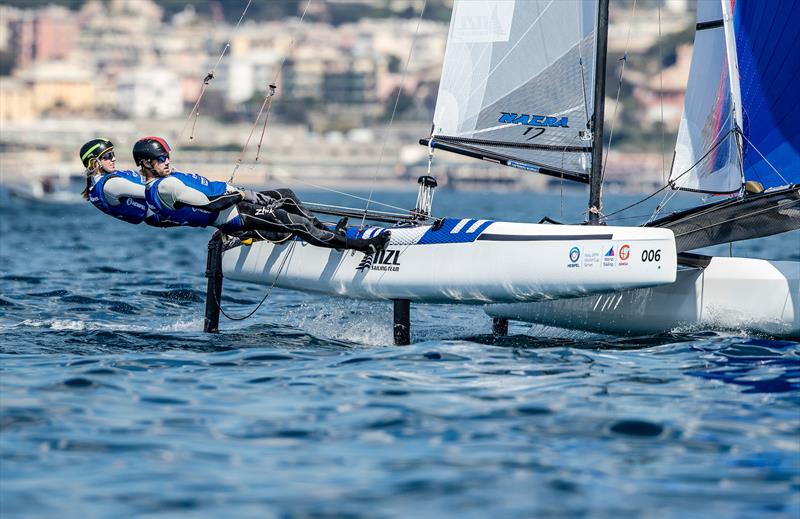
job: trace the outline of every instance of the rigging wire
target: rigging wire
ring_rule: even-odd
[[[295,178],[292,178],[293,182],[301,183],[313,188],[345,196],[362,201],[368,202],[372,204],[394,209],[405,213],[409,212],[407,207],[401,207],[386,203],[380,202],[364,197],[338,190],[325,186]],[[366,215],[366,208],[364,213]]]
[[[233,183],[237,172],[242,163],[245,154],[260,119],[266,107],[267,111],[261,135],[257,148],[256,161],[259,159],[263,140],[265,136],[272,104],[272,98],[274,97],[280,75],[281,75],[288,56],[292,51],[296,42],[296,34],[303,23],[312,0],[307,0],[304,10],[299,20],[288,49],[284,55],[271,83],[269,84],[267,93],[262,104],[248,136],[237,159],[228,183]]]
[[[371,183],[370,190],[360,225],[363,227],[366,217],[367,212],[370,206],[379,170],[380,170],[387,141],[389,137],[389,130],[393,123],[400,97],[402,93],[405,81],[422,20],[428,0],[424,0],[422,8],[417,22],[417,26],[412,40],[401,80],[395,100],[393,110],[385,131],[377,166]]]
[[[606,153],[603,159],[603,166],[601,169],[600,181],[602,185],[606,169],[609,154],[611,149],[619,105],[619,100],[623,83],[622,82],[626,65],[628,58],[628,50],[630,47],[630,41],[632,25],[635,19],[637,0],[634,0],[631,15],[631,20],[628,26],[628,31],[624,55],[619,61],[622,61],[622,64],[619,76],[618,90],[616,96],[616,98],[609,136],[609,142]]]
[[[780,179],[788,185],[790,183],[774,166],[760,151],[750,139],[748,139],[744,132],[738,132],[747,142],[770,167],[777,174]]]
[[[661,14],[661,4],[659,3],[657,7],[658,15],[658,38],[659,62],[660,102],[661,142],[662,176],[662,184],[666,184],[665,144],[665,131],[664,108],[663,70],[664,68],[662,50],[662,37]]]
[[[677,180],[678,180],[690,172],[727,139],[731,133],[738,133],[737,128],[733,128],[726,132],[720,138],[713,146],[690,167],[676,177],[669,183],[663,186],[646,197],[641,199],[618,210],[604,215],[604,220],[611,216],[618,214],[638,205],[652,198],[658,194],[669,188],[674,188]]]
[[[222,308],[221,301],[217,299],[215,292],[214,294],[215,302],[221,313],[228,319],[234,321],[242,321],[251,317],[263,304],[267,300],[280,277],[287,260],[292,254],[296,242],[292,241],[289,245],[289,248],[284,257],[280,265],[274,281],[267,291],[263,298],[251,312],[244,316],[231,316]]]
[[[193,118],[192,129],[189,140],[194,140],[194,133],[199,115],[199,109],[201,101],[210,82],[215,77],[214,74],[230,47],[232,38],[236,33],[247,12],[253,0],[248,0],[236,25],[230,35],[217,61],[210,72],[204,77],[202,86],[200,92],[196,101],[179,134],[177,141],[178,144],[173,149],[177,149],[178,145],[182,142],[183,136],[189,123]]]

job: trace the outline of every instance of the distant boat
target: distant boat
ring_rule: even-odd
[[[8,186],[9,194],[13,197],[35,202],[59,204],[77,204],[84,201],[81,195],[85,185],[85,177],[81,175],[49,175],[21,184],[15,184]]]

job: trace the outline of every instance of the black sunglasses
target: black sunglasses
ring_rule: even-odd
[[[115,156],[114,152],[108,152],[100,156],[100,160],[112,160],[116,157]]]
[[[162,155],[158,157],[157,156],[156,160],[161,163],[165,163],[169,158],[169,155]]]

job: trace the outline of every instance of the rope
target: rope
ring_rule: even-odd
[[[276,284],[281,274],[287,260],[293,251],[295,243],[294,241],[289,245],[289,249],[286,254],[285,254],[275,279],[262,299],[258,304],[251,312],[244,316],[240,317],[230,315],[222,309],[221,301],[217,299],[215,292],[214,294],[215,302],[221,313],[228,319],[234,321],[242,321],[251,317],[263,304],[267,300]]]
[[[664,94],[663,87],[663,67],[661,17],[660,2],[658,5],[658,24],[659,32],[658,41],[659,59],[660,103],[661,131],[662,136],[661,143],[662,173],[662,183],[666,184],[665,146],[665,132],[664,109],[664,105],[663,98]]]
[[[214,78],[214,74],[217,68],[230,47],[230,43],[233,37],[236,33],[248,9],[253,0],[248,0],[247,4],[242,12],[236,25],[230,35],[217,61],[210,72],[205,76],[201,90],[196,101],[179,134],[177,141],[177,145],[173,148],[173,152],[175,151],[182,140],[186,129],[190,121],[194,119],[192,126],[192,130],[189,139],[190,141],[194,139],[194,133],[199,115],[199,106],[210,81]]]
[[[268,86],[268,91],[262,104],[245,143],[243,146],[228,183],[233,183],[237,172],[244,158],[245,153],[263,112],[267,107],[267,113],[258,146],[255,160],[257,161],[260,156],[261,147],[264,139],[271,110],[272,98],[275,94],[276,85],[286,63],[287,55],[291,54],[296,41],[296,33],[303,23],[307,12],[312,0],[308,0],[296,27],[290,43],[289,48],[282,58],[280,65],[275,73],[273,80]]]
[[[411,59],[423,16],[427,5],[427,0],[425,0],[422,7],[418,20],[417,26],[411,44],[398,91],[395,100],[393,110],[385,131],[378,162],[371,184],[369,193],[360,226],[363,226],[365,221],[367,212],[371,203],[377,177],[379,169],[380,170],[388,138],[388,132],[392,125],[403,88]]]
[[[737,133],[737,130],[734,128],[723,134],[717,142],[701,157],[690,167],[672,180],[667,184],[652,193],[646,197],[640,200],[611,213],[605,215],[606,218],[621,213],[646,201],[670,187],[674,188],[676,181],[691,171],[728,138],[731,133]]]
[[[747,142],[770,167],[780,178],[783,182],[789,183],[786,179],[758,149],[747,137],[743,132],[738,132]]]
[[[610,154],[617,117],[621,90],[625,67],[628,59],[628,50],[630,46],[630,40],[632,24],[635,19],[637,0],[634,0],[631,15],[631,21],[628,27],[628,31],[624,56],[619,60],[622,61],[622,65],[619,76],[618,90],[616,96],[616,98],[609,137],[609,142],[605,156],[603,160],[603,166],[601,170],[600,180],[602,185],[604,177],[609,154]]]
[[[368,198],[359,196],[354,194],[341,191],[328,187],[292,177],[292,181],[303,184],[313,188],[337,194],[373,204],[397,210],[405,213],[409,212],[407,207],[401,207],[368,199]],[[366,214],[367,210],[366,208],[363,213]]]

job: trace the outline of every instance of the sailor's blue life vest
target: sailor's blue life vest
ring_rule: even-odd
[[[145,220],[148,212],[145,199],[136,197],[121,197],[119,205],[111,205],[107,199],[104,192],[104,186],[109,179],[116,177],[122,178],[135,184],[145,186],[144,180],[138,172],[123,170],[103,175],[89,190],[89,201],[96,207],[105,213],[122,220],[134,224],[138,224]],[[148,221],[148,223],[155,224],[157,217],[151,214],[152,222]]]
[[[205,227],[213,224],[219,215],[219,211],[213,211],[191,206],[185,205],[172,209],[163,204],[158,195],[159,184],[167,178],[174,178],[178,180],[188,189],[192,189],[201,192],[211,201],[226,194],[228,184],[220,181],[211,181],[200,175],[174,172],[167,177],[162,177],[147,183],[145,192],[147,205],[162,221],[166,221],[182,226]],[[232,221],[220,226],[223,231],[232,231],[241,230],[241,220],[237,217]]]

